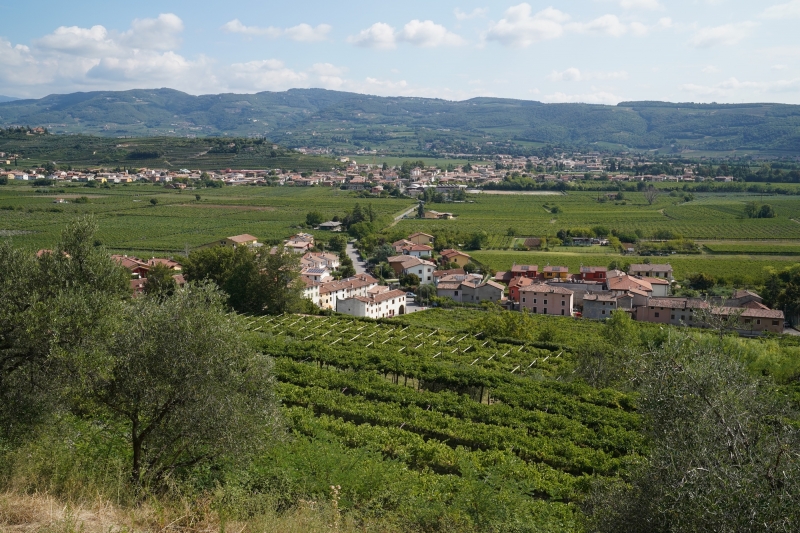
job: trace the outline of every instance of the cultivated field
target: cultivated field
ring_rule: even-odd
[[[358,203],[365,208],[370,203],[379,219],[388,219],[412,205],[409,200],[383,199],[358,199],[351,192],[319,188],[263,187],[231,187],[179,192],[148,184],[130,184],[105,189],[76,186],[56,187],[53,194],[36,193],[34,187],[18,185],[0,186],[0,232],[15,232],[14,241],[20,245],[37,249],[52,246],[64,225],[73,218],[88,214],[96,216],[100,225],[99,240],[113,250],[134,253],[174,254],[228,236],[245,233],[252,234],[264,242],[276,242],[298,232],[297,225],[303,223],[308,212],[313,210],[321,212],[325,217],[341,216]],[[53,204],[55,198],[69,198],[68,204]],[[88,203],[76,203],[75,199],[81,196],[87,197]],[[157,205],[151,205],[150,199],[157,199]],[[196,193],[202,197],[198,203]]]

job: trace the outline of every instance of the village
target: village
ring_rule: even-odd
[[[76,182],[91,186],[147,182],[173,189],[192,189],[204,186],[210,182],[233,186],[251,185],[336,187],[378,196],[401,194],[411,196],[421,195],[427,187],[436,187],[436,192],[449,193],[469,187],[485,187],[500,184],[510,176],[527,177],[545,184],[569,183],[587,180],[601,180],[614,183],[629,182],[687,182],[706,181],[731,182],[735,178],[725,175],[704,178],[688,166],[673,174],[637,174],[631,171],[637,164],[645,167],[654,163],[646,160],[635,161],[627,157],[604,158],[598,153],[566,155],[547,158],[498,155],[490,161],[480,161],[442,168],[434,165],[416,166],[405,171],[402,167],[375,163],[360,163],[349,157],[340,157],[337,162],[345,168],[334,168],[328,171],[302,173],[280,168],[244,170],[222,169],[213,171],[157,169],[144,168],[112,171],[105,169],[69,170],[48,170],[44,168],[17,170],[5,169],[0,175],[10,181],[34,182],[41,179],[54,183]],[[11,154],[0,154],[8,168],[14,160]],[[623,168],[626,172],[616,171]]]
[[[322,310],[375,319],[392,317],[423,309],[415,300],[432,292],[441,304],[449,302],[454,305],[473,306],[490,303],[510,310],[542,315],[604,320],[619,310],[629,314],[635,321],[704,328],[725,320],[742,335],[784,332],[784,312],[766,307],[758,294],[748,290],[737,290],[728,298],[705,299],[671,296],[675,281],[670,264],[631,264],[626,272],[599,266],[581,266],[579,272],[571,272],[564,266],[513,265],[510,270],[491,275],[478,272],[472,256],[459,250],[443,249],[435,259],[434,236],[419,232],[391,244],[396,254],[386,259],[395,277],[384,282],[363,270],[352,276],[339,278],[340,256],[334,253],[316,250],[314,235],[301,232],[284,241],[283,246],[265,248],[256,237],[247,234],[228,237],[205,245],[210,246],[263,248],[271,253],[301,254],[299,279],[304,297]],[[144,292],[149,269],[160,263],[174,272],[173,278],[179,287],[185,284],[180,263],[171,259],[153,258],[147,260],[115,254],[114,259],[131,272],[131,289],[135,296]]]

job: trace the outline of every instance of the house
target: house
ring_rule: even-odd
[[[625,275],[608,278],[606,285],[609,291],[618,296],[624,294],[629,293],[633,295],[634,299],[633,305],[638,306],[645,305],[648,298],[653,297],[653,288],[651,284],[643,279]]]
[[[319,288],[319,306],[325,309],[336,309],[338,299],[350,298],[357,296],[367,296],[370,289],[378,285],[378,280],[367,274],[361,274],[341,280],[322,283]]]
[[[598,281],[602,282],[606,280],[607,276],[607,267],[587,266],[580,266],[580,279],[587,281]]]
[[[633,296],[630,294],[616,295],[609,293],[594,293],[583,296],[583,308],[582,317],[590,319],[602,320],[610,317],[614,310],[623,309],[630,311],[632,308]]]
[[[323,283],[331,280],[332,276],[330,270],[324,267],[320,268],[316,267],[306,267],[301,269],[301,276],[317,283]]]
[[[573,304],[573,291],[554,285],[550,285],[542,283],[536,283],[520,289],[520,308],[528,310],[535,314],[541,314],[563,316],[572,316]]]
[[[668,264],[631,264],[628,271],[630,275],[645,277],[661,278],[671,281],[673,280],[673,268]]]
[[[519,265],[513,264],[511,271],[510,270],[512,279],[516,277],[523,277],[532,279],[536,279],[538,276],[538,265]]]
[[[412,274],[417,275],[423,284],[433,284],[433,273],[436,265],[429,261],[421,259],[417,257],[405,255],[389,257],[387,261],[394,271],[397,276]]]
[[[422,257],[431,257],[433,252],[433,248],[427,245],[415,244],[411,244],[405,246],[401,248],[402,254],[421,258]]]
[[[165,266],[171,270],[178,271],[182,271],[182,265],[174,260],[162,258],[156,258],[154,257],[147,261],[147,266],[152,267],[157,265],[161,265]]]
[[[732,307],[743,307],[748,304],[755,302],[755,303],[762,304],[762,299],[758,294],[748,290],[743,290],[735,290],[729,299],[727,299],[725,305]]]
[[[204,248],[216,246],[231,247],[235,248],[241,246],[245,246],[256,247],[260,246],[256,237],[248,234],[243,234],[235,236],[228,237],[219,241],[215,241],[202,246]]]
[[[339,257],[335,254],[323,252],[307,252],[301,259],[300,263],[302,268],[326,268],[331,271],[338,270],[340,263]]]
[[[643,277],[642,280],[650,284],[652,288],[652,295],[655,297],[668,297],[669,295],[671,285],[669,281],[663,278]]]
[[[391,244],[397,254],[403,254],[403,249],[406,247],[416,245],[408,239],[402,239]]]
[[[462,276],[458,275],[447,276],[441,279],[437,287],[437,296],[450,298],[457,302],[468,303],[479,303],[484,301],[499,302],[504,299],[505,286],[493,281],[482,282],[481,275],[467,274]]]
[[[418,244],[432,246],[434,242],[434,236],[424,233],[418,232],[409,236],[407,240],[415,244]]]
[[[146,278],[138,278],[130,280],[130,287],[132,292],[134,296],[138,296],[144,293],[145,287],[147,280]]]
[[[406,295],[404,291],[398,290],[389,290],[388,287],[377,286],[365,296],[356,296],[337,300],[336,309],[337,312],[353,316],[370,318],[374,319],[397,316],[405,314],[406,310]]]
[[[329,221],[323,223],[319,225],[319,229],[324,230],[338,232],[342,231],[342,223],[340,222]]]
[[[320,306],[320,288],[321,284],[305,276],[301,276],[298,281],[301,285],[303,294],[303,298],[309,300],[316,305]]]
[[[465,253],[452,249],[445,249],[440,252],[441,256],[442,263],[454,263],[463,268],[465,266],[472,261],[471,256]]]
[[[701,312],[709,309],[708,303],[698,298],[648,298],[644,305],[636,305],[635,310],[635,319],[640,321],[676,325],[686,325],[701,328],[704,324],[703,317]]]
[[[448,270],[435,270],[433,273],[433,278],[434,284],[438,284],[444,277],[455,275],[466,275],[466,272],[462,269],[450,269]]]
[[[520,303],[520,290],[525,287],[527,287],[536,283],[534,279],[519,276],[514,278],[510,281],[508,285],[509,293],[509,299],[515,302]]]
[[[548,266],[543,269],[542,273],[542,277],[546,280],[551,280],[555,279],[564,280],[568,279],[569,275],[569,271],[568,267],[560,266]]]
[[[314,247],[315,241],[313,235],[305,233],[301,233],[291,237],[284,242],[284,248],[295,253],[305,253]]]
[[[112,255],[111,258],[124,268],[130,271],[131,275],[135,278],[146,278],[148,271],[149,273],[150,266],[144,261],[133,256],[121,255]]]

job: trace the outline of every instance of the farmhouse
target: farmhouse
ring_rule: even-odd
[[[359,275],[337,281],[331,281],[326,283],[322,283],[319,288],[319,306],[325,309],[331,309],[335,310],[339,299],[351,298],[357,296],[368,296],[369,290],[378,285],[378,280],[367,274],[359,274]]]
[[[433,284],[433,273],[436,265],[432,262],[412,256],[404,255],[389,257],[387,260],[397,276],[412,274],[417,275],[423,284]]]
[[[418,232],[413,234],[408,237],[408,241],[409,241],[415,244],[420,244],[425,245],[432,246],[434,242],[434,236],[424,233]]]

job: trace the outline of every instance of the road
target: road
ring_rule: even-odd
[[[414,212],[419,208],[415,205],[394,218],[393,222],[387,227],[393,227],[401,220],[408,215]]]
[[[357,275],[358,274],[366,273],[366,263],[362,260],[358,251],[354,246],[352,242],[347,242],[346,252],[348,256],[352,261]]]

